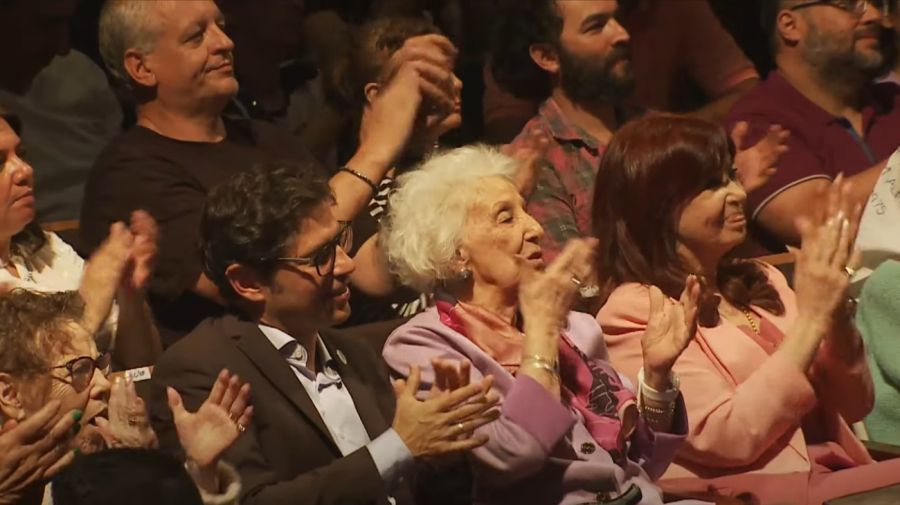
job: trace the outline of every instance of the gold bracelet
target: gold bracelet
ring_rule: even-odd
[[[522,365],[530,364],[547,372],[555,376],[559,376],[559,365],[558,361],[548,359],[538,355],[528,355],[522,361]]]

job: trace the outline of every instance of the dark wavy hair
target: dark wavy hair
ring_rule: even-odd
[[[677,252],[677,230],[680,214],[689,201],[705,189],[711,179],[720,180],[732,168],[734,147],[722,127],[706,120],[674,114],[652,114],[628,123],[617,132],[608,146],[600,165],[594,193],[593,214],[594,235],[599,239],[598,269],[603,301],[619,285],[630,282],[657,286],[667,295],[677,299],[684,288],[685,279],[691,272]],[[719,266],[716,286],[724,298],[737,307],[747,309],[751,303],[776,314],[784,314],[784,304],[759,263],[726,257]],[[718,325],[718,297],[712,294],[714,290],[702,280],[700,323],[704,326]]]
[[[551,76],[535,64],[530,55],[529,48],[532,44],[543,43],[559,48],[563,24],[563,20],[557,9],[556,0],[506,0],[499,9],[492,39],[489,65],[493,76],[500,87],[520,98],[538,101],[549,97],[552,87]]]
[[[132,505],[199,505],[203,503],[199,491],[181,462],[162,451],[130,448],[115,448],[91,454],[77,456],[72,464],[53,479],[52,494],[55,505],[111,505],[125,503]]]
[[[68,324],[80,322],[83,315],[84,303],[79,294],[74,291],[51,293],[38,292],[22,289],[15,289],[0,297],[0,371],[21,378],[27,378],[44,371],[51,366],[50,359],[58,354],[68,346],[70,334]]]
[[[258,165],[229,179],[212,189],[205,204],[201,224],[201,244],[204,272],[216,285],[225,298],[231,301],[238,301],[239,297],[233,290],[225,274],[227,267],[236,263],[250,267],[269,280],[274,273],[277,258],[285,255],[286,249],[294,243],[300,220],[308,215],[315,206],[332,199],[327,177],[323,169],[313,162],[303,163],[284,161]]]
[[[393,54],[401,48],[408,39],[417,36],[442,33],[438,27],[426,18],[406,17],[380,17],[366,23],[359,28],[354,39],[354,46],[349,75],[342,87],[342,92],[352,104],[361,107],[365,102],[364,88],[366,84],[383,80],[386,76],[382,75],[386,64]]]

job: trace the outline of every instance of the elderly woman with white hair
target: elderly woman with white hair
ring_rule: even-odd
[[[518,162],[489,147],[476,146],[457,149],[433,157],[416,170],[400,177],[381,236],[393,272],[408,286],[434,294],[437,304],[400,327],[388,338],[383,355],[395,374],[405,375],[413,364],[422,368],[422,387],[451,389],[488,375],[494,376],[494,389],[502,398],[502,417],[476,431],[489,437],[487,444],[471,453],[477,503],[579,504],[584,503],[662,504],[661,492],[652,482],[665,470],[686,435],[687,423],[677,381],[670,370],[688,342],[696,324],[697,279],[689,278],[680,304],[664,307],[662,292],[650,294],[655,311],[643,341],[644,372],[637,391],[609,365],[601,329],[592,316],[569,311],[585,279],[591,278],[596,244],[593,240],[573,240],[553,263],[545,268],[539,244],[543,229],[524,209],[524,202],[514,182]],[[433,384],[436,368],[446,368],[452,361],[467,363],[441,384]]]

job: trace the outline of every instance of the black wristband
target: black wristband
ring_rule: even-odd
[[[349,167],[345,166],[337,170],[340,172],[345,172],[354,176],[369,186],[374,194],[377,193],[377,186],[373,181],[363,174]]]

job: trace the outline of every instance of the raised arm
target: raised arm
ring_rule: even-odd
[[[390,59],[386,73],[389,77],[383,91],[364,112],[361,127],[359,149],[345,165],[351,171],[340,171],[331,178],[330,184],[337,201],[335,215],[340,220],[351,220],[362,210],[372,197],[372,192],[405,148],[417,123],[432,110],[449,112],[453,110],[453,85],[452,72],[457,52],[448,39],[439,35],[426,35],[410,38]]]

